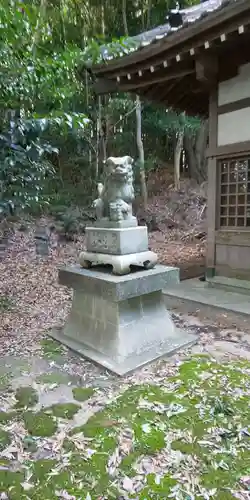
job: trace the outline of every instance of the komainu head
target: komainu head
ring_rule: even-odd
[[[118,181],[124,182],[128,180],[131,176],[132,172],[132,166],[134,162],[133,158],[129,156],[124,156],[122,157],[110,157],[106,160],[105,164],[106,168],[106,172],[107,176],[112,178]]]

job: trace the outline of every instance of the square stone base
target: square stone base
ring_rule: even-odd
[[[91,252],[103,254],[109,254],[122,256],[129,254],[135,254],[148,251],[148,234],[146,226],[136,226],[138,227],[116,228],[109,228],[87,227],[85,231],[86,237],[86,250],[91,253]]]
[[[162,286],[166,280],[168,269],[172,272],[174,268],[166,268],[161,265],[151,271],[136,272],[132,275],[119,277],[110,275],[105,272],[74,269],[62,270],[60,274],[61,283],[66,284],[74,289],[72,308],[64,328],[60,330],[53,329],[51,336],[94,362],[119,375],[124,375],[160,357],[172,354],[177,350],[194,343],[196,339],[194,335],[178,330],[175,326],[164,304],[162,292]]]

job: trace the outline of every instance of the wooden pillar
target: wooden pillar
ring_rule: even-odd
[[[208,157],[208,191],[207,195],[208,197],[207,220],[208,227],[207,234],[207,254],[206,258],[207,276],[213,276],[215,272],[215,240],[216,224],[217,202],[218,197],[217,194],[218,189],[217,176],[217,161],[215,157]],[[209,151],[215,151],[217,146],[218,112],[217,114],[218,106],[218,87],[217,86],[210,92],[209,113]]]

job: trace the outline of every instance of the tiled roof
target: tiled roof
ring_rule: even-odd
[[[189,8],[172,10],[168,18],[168,22],[153,29],[142,33],[131,38],[136,42],[138,42],[138,48],[148,45],[170,35],[170,34],[202,19],[211,13],[224,7],[231,3],[238,1],[236,0],[208,0],[196,5]],[[173,26],[174,16],[178,17],[180,21],[179,26]]]
[[[193,23],[199,22],[210,14],[223,8],[229,4],[236,3],[238,0],[206,0],[197,5],[184,9],[179,9],[177,8],[171,11],[167,18],[167,23],[132,37],[129,37],[128,42],[124,41],[122,51],[120,45],[118,42],[116,56],[123,56],[135,51],[139,50],[146,46],[156,43],[156,42],[169,36],[177,31],[181,30]],[[102,62],[114,59],[114,53],[104,45],[100,47],[100,51]],[[115,48],[116,43],[113,43],[113,51]]]

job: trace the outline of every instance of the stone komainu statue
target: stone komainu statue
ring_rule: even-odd
[[[132,202],[134,198],[133,177],[133,159],[129,156],[122,157],[109,157],[105,163],[105,177],[104,184],[98,183],[98,193],[99,197],[94,201],[94,206],[96,210],[97,220],[104,219],[117,222],[119,221],[134,219],[132,212]]]

